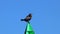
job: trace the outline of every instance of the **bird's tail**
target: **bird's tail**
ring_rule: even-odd
[[[21,21],[26,21],[23,19],[21,19]]]

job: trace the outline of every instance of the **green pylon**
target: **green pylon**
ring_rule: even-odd
[[[25,32],[24,34],[35,34],[30,24],[30,22],[28,22],[26,27]]]

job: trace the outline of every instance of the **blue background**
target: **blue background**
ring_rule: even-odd
[[[31,22],[30,20],[31,24],[31,25],[33,29],[35,32],[35,34],[60,34],[60,0],[0,0],[0,34],[24,34],[25,26],[26,28],[26,22],[23,22],[19,20],[22,18],[26,18],[24,17],[30,13],[32,13],[33,16]]]

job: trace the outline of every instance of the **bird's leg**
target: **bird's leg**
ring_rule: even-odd
[[[30,24],[29,20],[28,23]]]

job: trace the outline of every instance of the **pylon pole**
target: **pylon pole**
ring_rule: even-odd
[[[29,21],[26,26],[26,28],[24,34],[35,34],[35,32],[34,32],[30,23]]]

